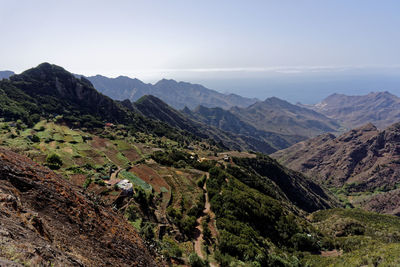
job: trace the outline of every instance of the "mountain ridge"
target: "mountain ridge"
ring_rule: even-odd
[[[394,124],[383,130],[379,130],[371,122],[337,137],[327,134],[301,142],[281,151],[275,152],[271,156],[290,168],[314,177],[319,181],[329,187],[344,192],[346,196],[359,193],[359,197],[351,196],[352,203],[373,211],[390,213],[398,215],[399,205],[392,202],[381,202],[378,206],[376,203],[378,199],[385,200],[390,192],[391,196],[400,194],[396,187],[400,183],[399,176],[400,164],[400,123]]]
[[[162,79],[153,84],[143,82],[135,78],[130,78],[126,76],[120,76],[116,78],[110,78],[100,75],[92,76],[86,78],[91,81],[96,89],[116,100],[123,100],[128,99],[134,102],[144,95],[154,95],[173,107],[179,109],[183,109],[186,105],[190,108],[194,108],[199,105],[203,105],[211,107],[219,106],[225,108],[229,108],[237,105],[242,106],[246,106],[256,102],[258,99],[251,99],[232,94],[223,94],[200,85],[186,82],[180,82],[170,79]]]
[[[258,140],[250,136],[242,135],[222,130],[190,117],[187,113],[183,113],[174,109],[157,97],[150,95],[145,95],[135,102],[131,104],[131,108],[137,110],[143,115],[166,123],[173,127],[175,127],[193,133],[197,136],[205,138],[209,138],[221,143],[221,144],[227,148],[237,150],[252,150],[267,153],[271,153],[277,150],[270,143],[262,140]]]
[[[7,71],[0,71],[0,80],[3,79],[7,79],[11,76],[15,74],[13,71],[9,71],[5,70]]]
[[[387,91],[382,92],[372,92],[366,95],[356,95],[350,96],[342,94],[332,94],[319,103],[312,105],[302,105],[339,121],[349,128],[356,128],[366,123],[370,122],[377,126],[378,128],[383,129],[400,120],[400,98],[393,94]]]
[[[241,108],[235,107],[229,110],[243,120],[262,130],[283,134],[287,134],[301,136],[305,139],[326,132],[341,132],[341,125],[334,120],[328,118],[324,115],[308,109],[294,105],[284,100],[275,97],[271,97],[261,102],[258,102],[246,108]]]

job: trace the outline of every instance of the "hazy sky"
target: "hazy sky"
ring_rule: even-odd
[[[60,65],[73,72],[87,75],[100,74],[114,76],[122,74],[152,82],[162,77],[200,80],[215,77],[219,79],[237,77],[263,77],[276,74],[288,74],[326,72],[332,73],[352,69],[384,68],[398,70],[400,66],[400,0],[293,0],[259,1],[209,0],[193,1],[188,0],[132,1],[82,1],[0,0],[0,24],[2,29],[0,43],[0,70],[8,69],[19,72],[45,61]]]

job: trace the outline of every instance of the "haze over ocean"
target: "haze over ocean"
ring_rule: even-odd
[[[333,92],[343,92],[355,94],[384,90],[400,95],[400,52],[400,37],[398,33],[400,2],[395,0],[380,1],[366,0],[353,0],[322,1],[316,0],[292,1],[287,0],[277,1],[214,1],[208,0],[195,2],[178,0],[164,1],[159,0],[143,1],[84,1],[70,0],[12,1],[0,0],[0,22],[3,28],[0,55],[0,70],[11,70],[18,72],[35,66],[42,62],[48,62],[62,66],[72,72],[87,75],[100,74],[113,77],[123,75],[151,82],[165,78],[201,83],[213,89],[262,99],[271,96],[278,96],[293,102],[315,103]]]

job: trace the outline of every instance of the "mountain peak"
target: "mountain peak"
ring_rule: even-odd
[[[166,103],[165,103],[160,99],[152,95],[145,95],[143,96],[136,101],[136,103],[140,104],[144,103],[148,103],[152,102],[154,103],[166,105]]]
[[[376,131],[378,130],[376,126],[370,122],[362,126],[355,129],[355,131],[367,132],[372,131]]]
[[[158,85],[164,85],[166,84],[171,85],[175,85],[179,83],[177,81],[173,79],[168,79],[164,78],[160,80],[154,84],[155,86]]]
[[[36,67],[27,70],[18,75],[14,75],[14,76],[10,78],[14,80],[18,80],[21,78],[25,79],[38,80],[47,80],[51,79],[60,78],[74,80],[79,80],[74,75],[63,68],[59,66],[45,62],[40,64]]]

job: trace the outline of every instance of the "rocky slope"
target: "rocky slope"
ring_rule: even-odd
[[[29,159],[4,149],[0,149],[0,237],[0,257],[25,265],[48,266],[158,266],[153,257],[146,248],[138,234],[134,231],[131,225],[110,209],[103,206],[95,199],[90,199],[81,193],[79,189],[48,169],[41,166]]]
[[[399,214],[399,204],[394,201],[379,201],[398,198],[399,192],[397,188],[400,183],[400,124],[395,124],[381,131],[371,124],[367,124],[359,128],[350,131],[338,137],[328,134],[323,135],[297,144],[284,150],[276,152],[272,156],[288,167],[316,178],[322,183],[336,189],[341,188],[347,196],[358,194],[358,197],[351,197],[353,204],[360,205],[368,209],[381,212]]]
[[[154,84],[147,84],[137,79],[133,79],[125,76],[120,76],[116,78],[110,78],[99,75],[87,77],[88,80],[92,82],[95,88],[106,95],[116,100],[123,100],[128,99],[132,101],[135,101],[145,95],[154,95],[173,107],[178,109],[182,109],[186,106],[190,108],[194,108],[199,105],[203,105],[209,107],[220,107],[228,109],[233,106],[238,106],[245,107],[255,103],[258,99],[251,99],[232,94],[227,95],[207,88],[201,85],[184,82],[177,82],[173,80],[164,79]]]
[[[181,112],[174,109],[158,98],[150,95],[141,98],[133,104],[130,104],[123,100],[124,105],[132,110],[135,110],[145,116],[157,120],[159,120],[168,124],[173,127],[186,131],[203,138],[209,138],[232,150],[251,150],[266,153],[271,153],[277,150],[270,142],[258,139],[251,136],[239,134],[234,132],[224,131],[217,127],[202,122],[193,117],[187,115],[188,113]]]
[[[246,108],[240,108],[236,107],[231,109],[230,111],[242,120],[258,129],[279,134],[290,135],[304,139],[316,136],[316,135],[327,132],[337,132],[342,130],[340,124],[336,121],[314,111],[291,104],[288,102],[275,97],[274,97],[264,100],[266,101],[256,103]]]
[[[202,106],[200,106],[192,111],[187,108],[181,111],[187,116],[195,120],[231,133],[250,137],[267,143],[277,150],[289,147],[292,144],[303,139],[302,137],[282,134],[278,134],[273,132],[261,130],[254,126],[242,120],[230,111],[218,107],[214,108],[209,108]]]
[[[349,128],[355,128],[370,122],[377,126],[378,128],[382,129],[396,122],[400,121],[400,98],[388,92],[374,92],[366,95],[356,96],[349,96],[341,94],[334,94],[328,97],[318,104],[306,106],[329,117],[339,121]]]

